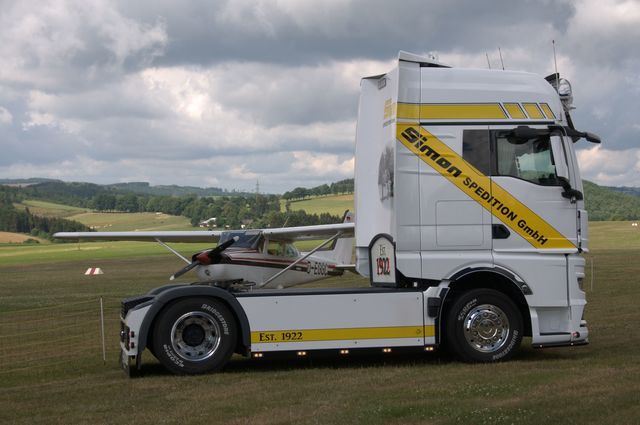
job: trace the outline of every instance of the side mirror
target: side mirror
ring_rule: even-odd
[[[584,132],[583,134],[587,141],[591,142],[592,143],[600,144],[601,142],[601,140],[599,136],[593,133],[588,132]]]
[[[569,171],[568,164],[564,148],[562,142],[562,137],[554,135],[550,137],[550,143],[553,156],[556,170],[556,174],[559,179],[569,181]]]

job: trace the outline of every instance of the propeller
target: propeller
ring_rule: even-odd
[[[170,278],[172,281],[198,266],[201,265],[206,265],[215,264],[220,261],[222,252],[234,243],[239,240],[239,236],[235,236],[214,248],[209,250],[203,251],[192,256],[192,262],[172,275]]]

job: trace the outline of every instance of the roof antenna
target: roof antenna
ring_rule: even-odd
[[[498,47],[500,59],[502,67],[503,72],[505,69],[500,47]]]
[[[556,78],[556,90],[558,90],[559,86],[559,75],[558,71],[556,53],[555,44],[555,40],[552,40],[553,53],[554,57],[555,74]]]
[[[488,53],[486,52],[485,52],[488,65],[488,68],[491,69],[491,65],[489,59]]]

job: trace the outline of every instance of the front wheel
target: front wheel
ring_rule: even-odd
[[[160,362],[173,373],[182,374],[199,374],[218,370],[224,366],[234,351],[237,332],[234,318],[228,307],[218,300],[206,298],[189,298],[175,302],[161,312],[154,327],[153,336],[153,351]]]
[[[506,360],[512,356],[520,346],[523,330],[523,320],[517,307],[510,298],[497,291],[489,289],[475,289],[461,294],[456,298],[446,314],[445,331],[446,342],[455,355],[464,361],[473,362],[492,362]]]

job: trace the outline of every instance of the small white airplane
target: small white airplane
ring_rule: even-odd
[[[259,288],[283,288],[341,275],[346,270],[354,270],[355,266],[351,263],[353,238],[355,225],[353,213],[346,211],[344,217],[343,223],[282,228],[220,231],[164,231],[142,232],[62,232],[54,234],[54,238],[63,239],[150,241],[159,243],[188,264],[169,278],[173,280],[194,268],[201,282],[227,288],[236,285],[249,286]],[[169,246],[166,242],[208,242],[217,243],[217,247],[194,254],[190,260],[186,258]],[[326,239],[309,252],[300,252],[293,243],[297,241]]]

